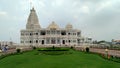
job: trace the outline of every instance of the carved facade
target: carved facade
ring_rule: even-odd
[[[21,31],[21,41],[20,41],[22,45],[34,46],[38,46],[45,45],[45,46],[50,45],[70,45],[68,46],[75,45],[79,45],[84,42],[84,38],[81,37],[81,31],[76,29],[73,29],[73,26],[71,24],[67,24],[65,28],[60,28],[54,21],[46,28],[41,28],[40,24],[39,26],[39,21],[35,10],[33,7],[30,12],[30,14],[28,18],[27,24],[26,25],[26,29],[22,30]]]

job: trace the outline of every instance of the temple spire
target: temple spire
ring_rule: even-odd
[[[34,6],[30,11],[30,13],[27,21],[26,28],[27,29],[40,29],[40,27],[38,17],[34,8]]]

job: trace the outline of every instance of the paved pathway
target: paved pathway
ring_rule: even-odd
[[[120,57],[120,50],[108,50],[108,54],[111,55]],[[90,48],[91,53],[92,52],[99,53],[106,54],[105,49],[92,48]]]
[[[16,49],[11,49],[9,50],[5,51],[7,52],[2,52],[1,55],[12,54],[12,53],[16,53]],[[28,51],[33,49],[31,48],[25,48],[20,50],[23,52],[24,51]]]
[[[90,52],[100,53],[105,54],[106,54],[105,49],[92,48],[90,48]],[[111,55],[120,57],[120,50],[108,50],[108,54]],[[16,51],[16,49],[10,49],[12,50],[8,50],[8,51],[4,53],[4,52],[1,54],[9,54],[17,52]],[[75,47],[76,50],[86,50],[84,48],[80,47]],[[22,49],[22,51],[25,51],[32,50],[32,48],[26,48]]]
[[[106,53],[105,49],[94,48],[90,48],[90,52],[98,53],[105,54],[106,54]],[[108,50],[108,54],[114,56],[120,57],[120,50]],[[82,51],[86,49],[82,47],[81,47],[75,47],[76,50],[81,50]]]

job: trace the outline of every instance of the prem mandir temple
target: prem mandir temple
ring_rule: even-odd
[[[64,45],[69,46],[80,45],[84,43],[90,43],[91,39],[92,38],[83,38],[81,35],[81,31],[77,29],[76,28],[75,30],[71,24],[68,24],[64,27],[66,28],[60,28],[54,21],[46,28],[42,28],[39,23],[38,17],[34,8],[33,7],[30,11],[30,13],[27,21],[26,28],[26,29],[21,30],[21,34],[19,35],[21,35],[20,39],[21,45],[30,46],[54,46],[52,45],[60,46]]]

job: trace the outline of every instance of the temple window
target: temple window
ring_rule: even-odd
[[[33,33],[30,33],[30,37],[32,34]]]
[[[70,33],[67,34],[70,35]]]
[[[36,40],[36,43],[38,43],[38,40]]]
[[[66,31],[61,31],[61,35],[66,35]]]
[[[46,35],[46,32],[45,31],[41,31],[41,35]]]
[[[29,42],[32,43],[32,41]]]
[[[77,32],[77,35],[80,35],[80,32]]]
[[[38,35],[38,33],[35,34]]]

